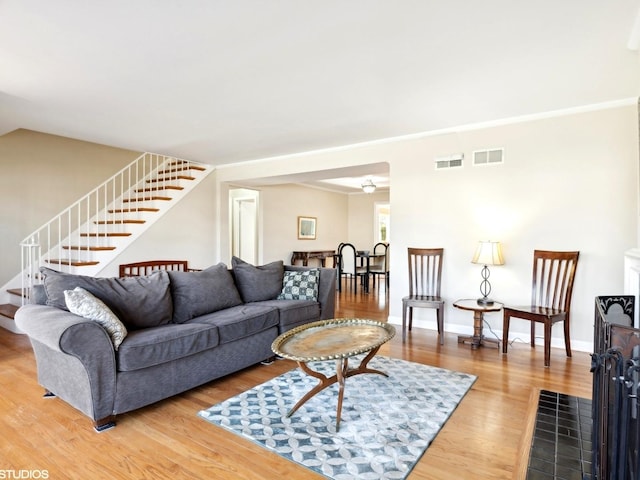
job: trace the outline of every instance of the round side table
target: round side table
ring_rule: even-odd
[[[462,335],[458,336],[458,343],[469,343],[472,349],[476,349],[482,346],[489,346],[495,348],[499,348],[499,340],[491,338],[484,337],[483,332],[483,324],[484,320],[483,316],[485,312],[497,312],[503,309],[503,304],[498,302],[488,305],[481,304],[475,299],[460,299],[453,303],[454,307],[464,310],[474,311],[474,334],[470,336],[468,335]]]

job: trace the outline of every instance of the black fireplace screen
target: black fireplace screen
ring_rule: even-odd
[[[601,296],[596,298],[594,337],[594,352],[592,356],[593,387],[592,406],[593,431],[592,438],[592,480],[636,480],[640,478],[639,462],[640,430],[639,418],[640,406],[638,395],[638,387],[640,375],[640,329],[633,328],[634,308],[635,297],[631,296]]]

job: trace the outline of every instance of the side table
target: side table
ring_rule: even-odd
[[[503,309],[503,304],[495,302],[491,305],[487,305],[479,304],[476,299],[462,299],[454,302],[453,305],[457,308],[474,312],[474,333],[472,336],[458,335],[458,343],[470,343],[472,349],[476,349],[482,346],[487,346],[499,348],[499,340],[491,338],[484,337],[483,332],[483,324],[484,320],[483,316],[485,312],[497,312]]]

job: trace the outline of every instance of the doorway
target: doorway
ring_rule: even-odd
[[[231,209],[230,216],[231,251],[233,255],[242,259],[247,262],[256,265],[258,262],[258,210],[259,192],[254,190],[239,188],[229,190],[229,204]]]

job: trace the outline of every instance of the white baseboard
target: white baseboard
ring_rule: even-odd
[[[445,332],[461,335],[473,335],[473,325],[467,325],[453,324],[445,321]],[[572,350],[590,353],[593,353],[593,342],[576,341],[572,339],[571,344]],[[413,328],[422,328],[437,331],[437,325],[435,321],[414,318],[413,324]],[[530,335],[528,331],[524,333],[520,332],[513,332],[510,328],[509,341],[520,340],[524,343],[529,343]],[[485,324],[483,332],[486,337],[496,338],[502,341],[502,330],[493,329],[493,334]],[[564,336],[556,338],[552,334],[551,347],[565,349],[564,340]],[[392,324],[401,326],[403,318],[394,316],[388,316],[388,322]],[[540,337],[536,337],[536,345],[543,346],[543,339]],[[397,333],[401,334],[401,330]]]

